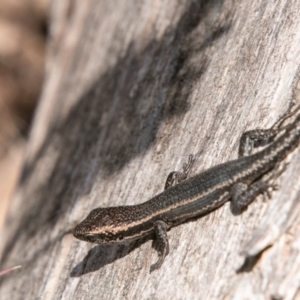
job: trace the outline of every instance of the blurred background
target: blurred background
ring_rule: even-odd
[[[49,0],[1,0],[0,3],[0,196],[0,231],[4,222],[8,206],[19,177],[22,166],[24,156],[30,127],[41,90],[44,76],[44,69],[45,53],[47,34],[47,24],[49,12]]]

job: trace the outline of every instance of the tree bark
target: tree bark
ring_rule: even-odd
[[[197,158],[191,175],[218,164],[236,158],[240,135],[246,130],[269,127],[282,115],[293,99],[299,103],[300,21],[298,14],[300,5],[299,1],[224,1],[220,0],[178,1],[56,1],[52,2],[52,15],[48,51],[46,79],[30,137],[26,160],[2,235],[2,269],[21,264],[21,269],[1,277],[0,299],[259,299],[296,299],[300,296],[299,287],[300,273],[299,236],[300,153],[296,150],[290,158],[290,164],[279,180],[280,189],[272,194],[272,200],[263,201],[261,196],[241,216],[232,216],[228,204],[204,217],[169,230],[170,253],[160,269],[149,274],[150,265],[158,258],[151,242],[116,246],[94,245],[76,240],[70,232],[93,208],[101,206],[131,205],[143,202],[162,191],[167,174],[180,168],[192,152]]]

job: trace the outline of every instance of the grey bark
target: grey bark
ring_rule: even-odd
[[[298,150],[292,155],[289,167],[280,179],[280,189],[273,193],[272,200],[263,201],[261,196],[241,216],[232,216],[228,204],[205,217],[176,227],[169,232],[170,252],[160,270],[149,274],[149,266],[157,257],[150,240],[140,245],[109,246],[93,245],[76,240],[69,231],[95,207],[142,203],[162,190],[167,173],[179,168],[192,152],[197,158],[192,174],[217,164],[236,158],[240,134],[247,129],[266,128],[274,123],[293,99],[299,103],[300,22],[299,15],[300,1],[224,1],[220,0],[200,1],[58,1],[52,3],[52,17],[48,51],[46,79],[30,137],[26,161],[1,239],[2,268],[22,264],[22,269],[1,278],[0,299],[268,299],[273,298],[296,299],[300,297],[299,287],[300,277],[299,233],[300,155]]]

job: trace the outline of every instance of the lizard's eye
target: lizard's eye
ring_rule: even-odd
[[[96,237],[92,235],[90,236],[88,236],[88,237],[89,242],[93,242],[92,243],[96,242]]]

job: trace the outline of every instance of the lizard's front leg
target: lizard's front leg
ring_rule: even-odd
[[[160,268],[165,258],[168,254],[169,252],[169,244],[167,234],[167,230],[169,227],[165,222],[161,221],[156,221],[154,225],[154,229],[156,237],[156,241],[155,239],[157,249],[158,251],[159,258],[157,262],[150,267],[150,273],[155,270]]]
[[[195,158],[193,154],[189,155],[188,163],[186,164],[185,162],[183,165],[183,170],[182,172],[178,171],[174,171],[169,174],[166,181],[165,185],[165,189],[167,189],[172,186],[173,186],[186,179],[191,170],[192,167],[195,160]]]

